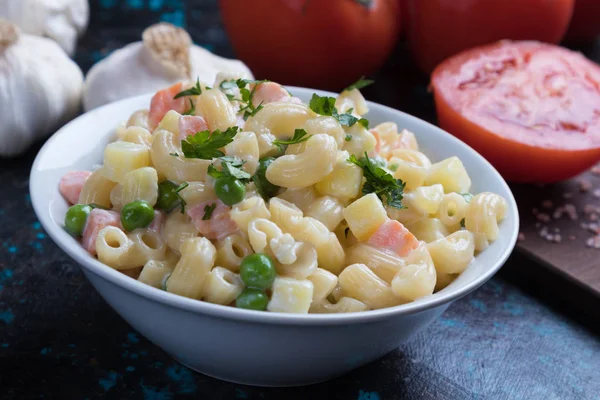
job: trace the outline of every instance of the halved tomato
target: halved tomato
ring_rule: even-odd
[[[432,83],[439,123],[441,127],[466,142],[482,154],[509,180],[519,182],[551,182],[563,180],[580,173],[600,160],[600,67],[579,54],[557,46],[529,41],[514,42],[504,41],[468,50],[446,60],[436,68],[432,75]]]

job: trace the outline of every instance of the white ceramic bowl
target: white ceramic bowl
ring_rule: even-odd
[[[385,106],[369,103],[371,125],[386,121],[393,121],[415,133],[424,152],[434,161],[453,156],[459,156],[473,179],[473,192],[490,191],[501,195],[508,200],[507,218],[501,223],[499,239],[477,257],[464,273],[445,289],[433,295],[405,305],[379,310],[349,314],[329,315],[298,315],[252,311],[211,304],[182,297],[145,285],[104,265],[89,255],[62,227],[68,205],[58,192],[59,179],[66,171],[87,169],[102,162],[103,147],[113,139],[117,123],[126,119],[136,110],[148,107],[150,96],[146,95],[117,102],[89,112],[68,124],[47,141],[34,161],[30,181],[31,200],[38,218],[52,239],[81,266],[84,273],[103,298],[135,329],[180,362],[199,372],[228,381],[258,386],[289,386],[315,383],[333,378],[374,360],[393,350],[444,312],[451,303],[482,285],[502,266],[514,247],[518,233],[518,212],[513,195],[505,182],[492,166],[470,147],[438,128],[421,120]],[[314,91],[322,95],[327,93],[307,89],[291,88],[294,94],[307,101]]]

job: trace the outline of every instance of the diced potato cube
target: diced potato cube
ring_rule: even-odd
[[[277,277],[272,286],[272,295],[266,310],[273,312],[298,313],[308,313],[312,302],[314,287],[312,282],[308,280],[298,280],[291,278]]]
[[[336,286],[338,281],[338,277],[334,274],[326,270],[321,268],[317,268],[314,273],[307,278],[309,280],[313,283],[314,287],[313,296],[313,302],[319,302],[324,300],[333,291]]]
[[[352,203],[344,209],[344,217],[351,231],[359,241],[365,241],[378,229],[380,225],[384,223],[388,217],[385,209],[380,199],[373,192],[360,198]]]
[[[157,129],[163,129],[169,131],[173,133],[177,136],[179,135],[179,122],[182,115],[173,110],[169,110],[158,125]]]

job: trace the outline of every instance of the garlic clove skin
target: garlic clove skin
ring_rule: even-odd
[[[14,25],[0,19],[0,122],[0,156],[13,156],[22,153],[36,140],[41,138],[72,118],[79,112],[83,83],[83,74],[79,68],[53,40],[21,33],[14,29]],[[11,37],[11,32],[16,32],[16,37],[6,41],[6,37]]]
[[[4,0],[0,10],[0,17],[15,23],[24,33],[52,38],[70,55],[74,54],[78,39],[86,30],[89,20],[89,7],[88,0]]]
[[[125,98],[157,91],[181,81],[199,81],[211,84],[219,72],[226,72],[235,76],[252,79],[253,75],[245,64],[240,61],[223,58],[195,45],[185,30],[166,23],[161,23],[149,27],[143,34],[143,41],[132,43],[116,51],[92,67],[86,78],[83,98],[85,111]]]

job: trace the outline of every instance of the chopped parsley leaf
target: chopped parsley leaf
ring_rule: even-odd
[[[254,183],[258,193],[265,201],[269,201],[269,197],[265,188],[263,185],[263,181],[262,180],[258,175],[254,175],[252,178],[252,182]]]
[[[257,114],[263,108],[262,103],[257,106],[254,106],[253,101],[253,96],[260,83],[270,82],[267,80],[252,80],[240,78],[236,80],[230,80],[221,82],[220,89],[224,91],[229,100],[235,100],[240,101],[240,112],[243,112],[244,121]],[[240,90],[241,99],[236,99],[235,96],[230,92],[237,87]],[[246,87],[250,84],[256,85],[251,90]]]
[[[174,190],[174,192],[177,196],[179,200],[180,210],[181,214],[185,214],[185,207],[187,204],[185,200],[181,197],[180,192],[189,186],[189,182],[185,182],[181,184]]]
[[[204,214],[202,218],[202,220],[210,220],[212,216],[212,214],[216,207],[217,206],[216,203],[214,203],[210,205],[206,205],[204,208]]]
[[[250,117],[255,116],[259,111],[263,109],[263,107],[262,103],[257,106],[258,107],[254,107],[252,106],[248,111],[248,109],[244,111],[244,115],[243,116],[244,120],[246,120]],[[253,104],[251,102],[251,100],[249,104]]]
[[[401,179],[396,179],[383,168],[379,166],[376,160],[370,159],[365,151],[365,156],[359,160],[355,155],[351,155],[348,161],[362,168],[364,177],[367,178],[362,190],[363,195],[374,193],[386,204],[391,207],[399,209],[406,208],[402,205],[403,193],[405,184]]]
[[[231,157],[220,157],[222,170],[218,170],[213,164],[208,167],[208,175],[216,179],[222,177],[231,177],[240,181],[245,184],[251,180],[251,175],[241,169],[245,162],[246,161],[239,161]]]
[[[96,209],[109,210],[109,208],[107,208],[101,205],[95,203],[92,203],[88,205],[93,209]]]
[[[183,115],[195,115],[195,106],[191,99],[189,99],[190,105],[190,109],[182,114]]]
[[[220,149],[232,142],[239,129],[238,127],[231,127],[223,132],[216,130],[212,134],[209,130],[198,132],[194,135],[191,135],[181,142],[183,153],[186,158],[210,159],[224,156],[224,153]]]
[[[339,113],[335,106],[335,98],[332,97],[320,96],[314,93],[309,103],[310,109],[318,114],[326,116],[331,116],[337,120],[341,125],[350,127],[357,123],[358,123],[366,129],[368,129],[369,121],[364,118],[358,118],[352,115],[353,108],[346,113],[340,114]]]
[[[350,91],[355,89],[359,89],[359,90],[370,85],[374,83],[374,80],[366,79],[363,75],[360,79],[351,85],[344,89],[344,91]]]
[[[320,96],[316,94],[313,94],[309,103],[309,108],[318,114],[326,116],[333,116],[334,111],[337,115],[337,111],[335,107],[335,98],[332,97]]]
[[[283,150],[283,146],[286,145],[290,145],[300,143],[308,140],[312,135],[308,135],[308,133],[303,129],[295,129],[295,130],[294,134],[292,138],[288,140],[277,140],[273,141],[273,144],[277,146],[280,150]]]
[[[202,94],[202,89],[200,83],[199,78],[197,78],[197,81],[195,86],[191,88],[178,93],[174,96],[174,100],[182,97],[191,96],[197,96],[201,94]]]

